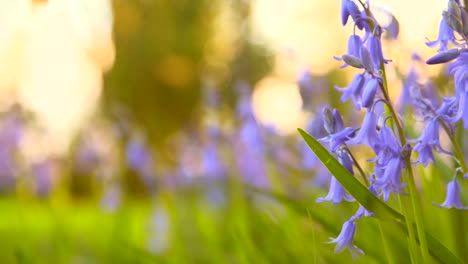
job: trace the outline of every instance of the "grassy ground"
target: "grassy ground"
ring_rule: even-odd
[[[326,244],[330,237],[337,237],[342,225],[357,209],[357,203],[346,203],[333,206],[327,203],[318,204],[313,201],[324,193],[311,193],[301,198],[291,199],[271,193],[263,194],[251,189],[247,190],[239,185],[231,184],[220,189],[226,196],[222,199],[213,200],[205,191],[195,188],[189,188],[164,192],[160,192],[154,200],[123,201],[120,208],[112,212],[103,209],[96,200],[77,201],[53,197],[48,200],[13,198],[0,198],[0,263],[215,263],[348,263],[352,261],[351,253],[334,254],[334,244]],[[355,244],[366,252],[366,256],[357,258],[353,263],[385,263],[389,260],[385,250],[390,250],[394,263],[409,263],[405,236],[388,226],[384,228],[387,239],[387,248],[383,244],[381,231],[375,218],[364,218],[358,222]],[[434,205],[432,219],[427,219],[433,234],[444,241],[450,241],[450,235],[445,232],[448,227],[445,223],[452,211],[439,209]]]

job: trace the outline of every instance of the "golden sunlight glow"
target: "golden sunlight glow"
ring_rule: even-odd
[[[302,112],[302,100],[300,95],[298,86],[295,83],[286,81],[277,77],[267,77],[258,83],[255,88],[253,95],[253,108],[256,119],[265,125],[270,125],[277,129],[278,132],[284,134],[294,133],[297,127],[300,127],[304,125],[305,117],[305,113]]]
[[[346,52],[348,35],[352,33],[352,23],[348,22],[347,27],[342,27],[340,20],[340,1],[304,0],[287,1],[277,0],[255,0],[252,7],[253,35],[254,41],[269,46],[275,53],[274,75],[281,76],[281,80],[264,82],[257,90],[255,103],[258,117],[263,123],[273,123],[278,126],[284,131],[291,131],[295,129],[296,123],[292,120],[301,115],[296,114],[298,104],[293,102],[297,100],[295,92],[286,92],[286,87],[291,87],[301,68],[307,68],[315,74],[325,74],[339,65],[332,56],[340,56]],[[382,10],[388,11],[395,15],[400,24],[400,33],[398,41],[385,41],[383,47],[386,58],[392,59],[392,63],[387,65],[391,97],[398,97],[402,79],[397,76],[396,71],[407,73],[412,65],[411,56],[415,51],[425,60],[436,53],[435,49],[428,48],[425,44],[427,39],[436,40],[442,11],[447,1],[433,0],[372,0],[371,4],[377,15]],[[440,72],[440,66],[424,66],[424,73],[433,76]],[[355,72],[348,69],[341,73],[350,80]],[[385,16],[376,16],[379,21]]]
[[[2,27],[6,24],[11,26],[0,29],[0,57],[6,58],[9,63],[2,63],[13,67],[0,67],[0,89],[16,89],[17,100],[24,105],[26,109],[34,111],[40,124],[48,129],[54,145],[49,147],[58,151],[63,150],[68,144],[70,137],[83,122],[96,108],[102,85],[102,72],[110,68],[113,63],[115,52],[111,37],[112,19],[110,0],[86,0],[78,1],[50,0],[46,3],[33,4],[29,1],[17,1],[24,4],[11,7],[12,11],[23,15],[3,19]]]

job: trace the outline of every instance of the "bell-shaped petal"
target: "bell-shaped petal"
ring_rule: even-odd
[[[453,31],[449,26],[444,19],[442,19],[439,26],[439,32],[437,40],[433,41],[429,41],[425,43],[427,46],[432,48],[438,45],[439,45],[439,47],[438,51],[444,51],[448,50],[448,44],[451,43],[457,46],[461,45],[457,42]]]
[[[374,147],[378,140],[377,125],[377,119],[376,114],[372,111],[368,111],[365,116],[364,119],[363,123],[361,127],[354,138],[349,141],[348,143],[353,144],[364,144],[370,147],[370,148],[374,148]]]
[[[330,201],[334,204],[336,204],[342,202],[343,200],[351,202],[355,200],[354,199],[353,197],[347,194],[345,188],[337,181],[335,177],[332,177],[330,184],[329,191],[326,197],[321,197],[316,200],[316,202]]]
[[[348,249],[351,253],[354,259],[355,257],[356,259],[357,253],[364,255],[364,252],[353,244],[353,242],[356,230],[356,225],[354,221],[354,219],[350,219],[343,224],[342,229],[339,235],[335,239],[331,238],[330,244],[332,243],[336,243],[336,246],[334,252],[336,253],[340,253],[346,249]]]
[[[366,84],[363,91],[362,96],[362,100],[361,105],[366,108],[371,108],[374,102],[376,93],[379,86],[379,82],[378,79],[374,78],[371,78]]]
[[[468,207],[464,206],[463,205],[461,201],[460,191],[460,187],[457,181],[455,179],[448,183],[447,188],[447,192],[445,201],[441,204],[433,203],[436,205],[443,208],[449,208],[464,209],[464,210],[468,209]]]

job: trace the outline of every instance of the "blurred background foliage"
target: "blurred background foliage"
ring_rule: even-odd
[[[265,48],[253,44],[248,41],[249,27],[249,5],[246,1],[236,0],[229,1],[211,0],[190,1],[186,0],[166,1],[144,1],[114,0],[116,62],[112,69],[105,77],[104,101],[106,109],[111,113],[121,105],[126,107],[136,121],[144,126],[155,144],[160,144],[163,139],[178,129],[200,121],[199,111],[195,108],[200,105],[202,87],[207,81],[215,82],[216,89],[223,90],[222,95],[234,106],[234,95],[230,90],[236,80],[244,80],[251,84],[256,82],[271,69],[271,55],[266,52]],[[230,28],[225,28],[220,30],[234,30],[238,36],[231,43],[223,39],[221,43],[215,43],[215,33],[218,34],[215,22],[221,8],[227,8],[236,13],[231,16],[231,24],[237,26]],[[211,63],[206,58],[217,58],[216,63]],[[232,47],[215,47],[216,44]]]

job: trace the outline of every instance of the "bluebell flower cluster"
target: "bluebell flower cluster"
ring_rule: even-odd
[[[384,31],[388,31],[389,39],[397,38],[399,27],[395,17],[387,12],[391,22],[382,27],[372,14],[368,3],[359,2],[361,8],[353,0],[341,0],[341,21],[344,26],[352,20],[354,24],[353,34],[348,39],[347,53],[335,59],[345,62],[341,68],[350,66],[361,70],[354,77],[349,85],[343,88],[335,87],[341,94],[341,102],[351,101],[357,110],[366,110],[361,126],[357,129],[345,126],[337,110],[323,110],[324,124],[327,135],[318,140],[329,144],[330,151],[349,172],[354,176],[354,167],[360,168],[349,149],[349,145],[365,145],[375,153],[375,157],[369,160],[373,165],[373,171],[365,183],[374,195],[388,201],[392,193],[405,194],[406,182],[402,177],[404,169],[411,171],[413,165],[422,164],[425,168],[436,161],[435,153],[439,153],[454,156],[460,165],[454,179],[448,183],[446,200],[437,206],[447,208],[468,209],[461,203],[460,188],[457,177],[461,174],[467,175],[464,157],[444,149],[441,143],[441,130],[445,131],[450,139],[454,140],[454,128],[459,121],[463,122],[464,128],[468,130],[468,14],[458,1],[449,0],[447,9],[443,12],[437,39],[426,43],[429,47],[438,47],[438,53],[426,61],[428,65],[452,62],[448,68],[448,73],[454,76],[455,86],[455,96],[438,99],[433,90],[430,81],[423,84],[419,82],[419,76],[413,66],[403,86],[402,93],[397,107],[392,104],[386,87],[385,66],[390,61],[383,56],[381,39]],[[360,205],[358,212],[345,223],[339,236],[329,243],[336,243],[335,253],[348,248],[352,254],[364,253],[352,244],[357,220],[374,214]],[[417,139],[408,140],[405,134],[403,121],[399,115],[409,110],[421,117],[426,125]],[[336,203],[343,201],[353,201],[344,188],[332,177],[329,191],[326,197],[318,198],[316,202],[329,201]],[[413,54],[413,64],[420,63],[421,59],[417,54]],[[382,111],[378,104],[387,106],[388,111]],[[418,156],[415,160],[411,160],[412,152]],[[391,120],[397,127],[387,124]],[[359,36],[357,30],[364,31]]]

